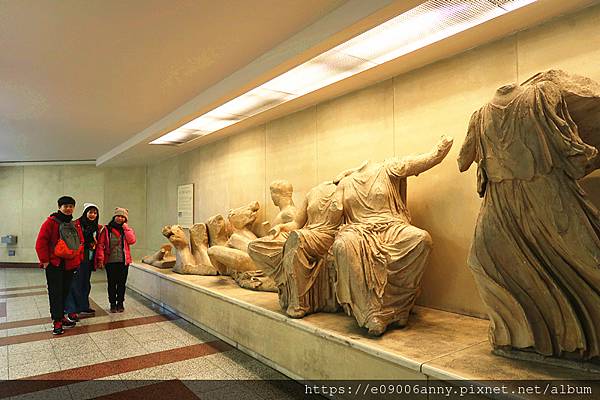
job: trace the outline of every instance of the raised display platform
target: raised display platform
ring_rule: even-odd
[[[140,263],[134,263],[129,270],[128,287],[160,304],[290,377],[299,380],[371,380],[375,379],[456,380],[480,381],[489,380],[600,380],[600,374],[499,357],[492,354],[487,338],[488,321],[417,306],[407,328],[390,330],[380,338],[371,338],[366,335],[366,330],[358,328],[354,319],[340,313],[335,314],[319,313],[297,320],[287,317],[280,310],[276,293],[255,292],[240,288],[230,278],[222,277],[181,275]]]

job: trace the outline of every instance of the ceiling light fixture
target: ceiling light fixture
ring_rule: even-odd
[[[537,0],[429,0],[412,9],[333,48],[212,110],[149,143],[179,145],[222,129],[293,99],[297,98],[424,47],[532,3]]]

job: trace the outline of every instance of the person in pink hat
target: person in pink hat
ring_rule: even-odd
[[[135,231],[127,224],[128,220],[128,211],[126,208],[116,207],[114,213],[113,218],[103,231],[99,235],[95,260],[96,268],[106,270],[108,285],[108,295],[111,312],[124,312],[124,299],[129,265],[132,261],[130,248],[136,241]]]

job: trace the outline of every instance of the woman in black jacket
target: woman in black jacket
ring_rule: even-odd
[[[80,266],[73,278],[70,291],[65,303],[65,311],[67,319],[74,322],[78,321],[78,314],[82,314],[93,315],[96,311],[90,307],[89,300],[89,295],[91,288],[91,274],[94,269],[94,260],[97,241],[97,237],[102,226],[98,224],[99,217],[99,213],[97,205],[90,203],[85,203],[83,214],[75,223],[80,226],[84,237],[84,256]]]

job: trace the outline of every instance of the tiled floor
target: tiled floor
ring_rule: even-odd
[[[201,392],[203,398],[267,399],[294,398],[293,394],[263,380],[277,380],[283,383],[287,378],[276,371],[226,344],[210,334],[135,294],[128,291],[125,304],[125,313],[106,313],[107,306],[105,276],[101,271],[93,274],[91,298],[97,311],[96,316],[83,319],[74,327],[61,336],[52,336],[44,274],[41,270],[20,268],[16,269],[0,269],[0,317],[0,380],[10,380],[0,385],[0,398],[31,399],[143,398],[163,393],[159,398],[194,398]]]

